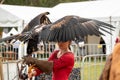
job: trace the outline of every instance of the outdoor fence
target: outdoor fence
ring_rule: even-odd
[[[0,46],[0,57],[6,58],[8,60],[17,60],[18,58],[18,48],[14,48],[12,44],[7,44],[1,43]]]
[[[4,80],[19,80],[18,78],[18,74],[17,61],[6,61],[8,62],[3,62],[3,74],[4,78],[3,76]],[[16,79],[14,79],[14,78],[15,78]]]
[[[104,54],[104,52],[103,45],[97,44],[84,44],[84,46],[73,45],[71,46],[71,50],[74,52],[75,56],[75,64],[74,68],[78,68],[76,69],[80,71],[80,73],[79,74],[75,74],[78,75],[80,76],[79,80],[98,80],[99,77],[105,63],[107,56],[108,55]],[[11,61],[3,60],[3,68],[4,80],[18,80],[18,68],[17,66],[18,60]],[[53,50],[56,49],[55,46],[55,44],[51,45],[51,46],[48,44],[46,44],[47,48],[46,46],[47,49],[43,49],[41,46],[41,51],[37,52],[36,51],[33,55],[33,57],[40,59],[47,59],[50,55]],[[14,59],[13,57],[15,56],[12,56],[12,59]],[[76,79],[72,79],[75,80],[76,80]],[[73,77],[75,78],[75,76]]]
[[[82,45],[72,44],[71,47],[70,46],[72,52],[74,52],[75,56],[76,57],[88,55],[97,54],[106,54],[106,50],[105,46],[107,45],[103,44],[84,44]],[[12,47],[14,46],[12,44],[6,45],[8,44],[2,44],[1,42],[0,47],[0,56],[6,58],[10,60],[15,60],[19,59],[18,53],[19,55],[20,53],[19,52],[19,48]],[[47,42],[46,44],[42,45],[44,44],[40,45],[38,45],[39,50],[33,53],[33,57],[40,59],[47,59],[51,54],[51,52],[55,50],[56,48],[57,50],[57,47],[55,43],[50,43],[48,44]]]
[[[97,54],[93,55],[87,55],[83,57],[81,65],[81,80],[99,80],[99,78],[103,69],[104,65],[105,65],[105,61],[106,61],[108,55],[104,54]]]

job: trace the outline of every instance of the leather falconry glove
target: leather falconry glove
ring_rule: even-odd
[[[31,57],[31,56],[30,56],[23,57],[24,61],[22,62],[28,65],[35,65],[35,67],[46,73],[48,73],[52,72],[53,66],[53,62],[51,61],[39,60]]]

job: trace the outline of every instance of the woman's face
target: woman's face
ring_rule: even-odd
[[[71,41],[66,41],[68,42],[58,42],[58,45],[60,49],[65,50],[69,48],[70,42]]]

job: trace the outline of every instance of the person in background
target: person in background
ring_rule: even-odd
[[[99,80],[120,80],[120,78],[118,74],[119,72],[120,74],[120,70],[118,70],[119,68],[120,63],[119,60],[120,54],[119,56],[120,50],[120,42],[119,44],[120,40],[120,35],[116,38],[115,43],[115,45],[113,51],[110,55],[108,55],[106,62],[104,66],[104,68],[102,72],[100,78],[99,76]]]
[[[106,46],[105,42],[101,36],[100,43],[102,46],[102,50],[103,54],[106,54]]]
[[[119,43],[120,41],[120,36],[118,36],[115,41],[115,43]]]
[[[47,61],[43,60],[39,60],[31,57],[32,56],[22,58],[24,59],[24,63],[28,64],[29,65],[34,65],[35,68],[33,69],[31,69],[31,72],[29,69],[28,77],[31,78],[34,76],[37,76],[41,74],[42,73],[51,73],[52,71],[52,80],[68,80],[70,74],[73,68],[74,64],[74,54],[75,53],[71,52],[70,47],[71,41],[66,41],[68,42],[59,42],[57,43],[59,48],[58,50],[53,51],[51,55]]]

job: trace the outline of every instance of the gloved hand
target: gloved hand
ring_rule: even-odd
[[[28,65],[33,65],[37,68],[44,72],[48,73],[52,72],[53,66],[53,61],[40,60],[33,58],[30,56],[23,57],[24,61],[22,62]]]
[[[35,64],[35,60],[37,59],[30,57],[32,56],[27,56],[23,57],[23,60],[24,58],[23,63],[29,65],[31,64],[31,65]]]

